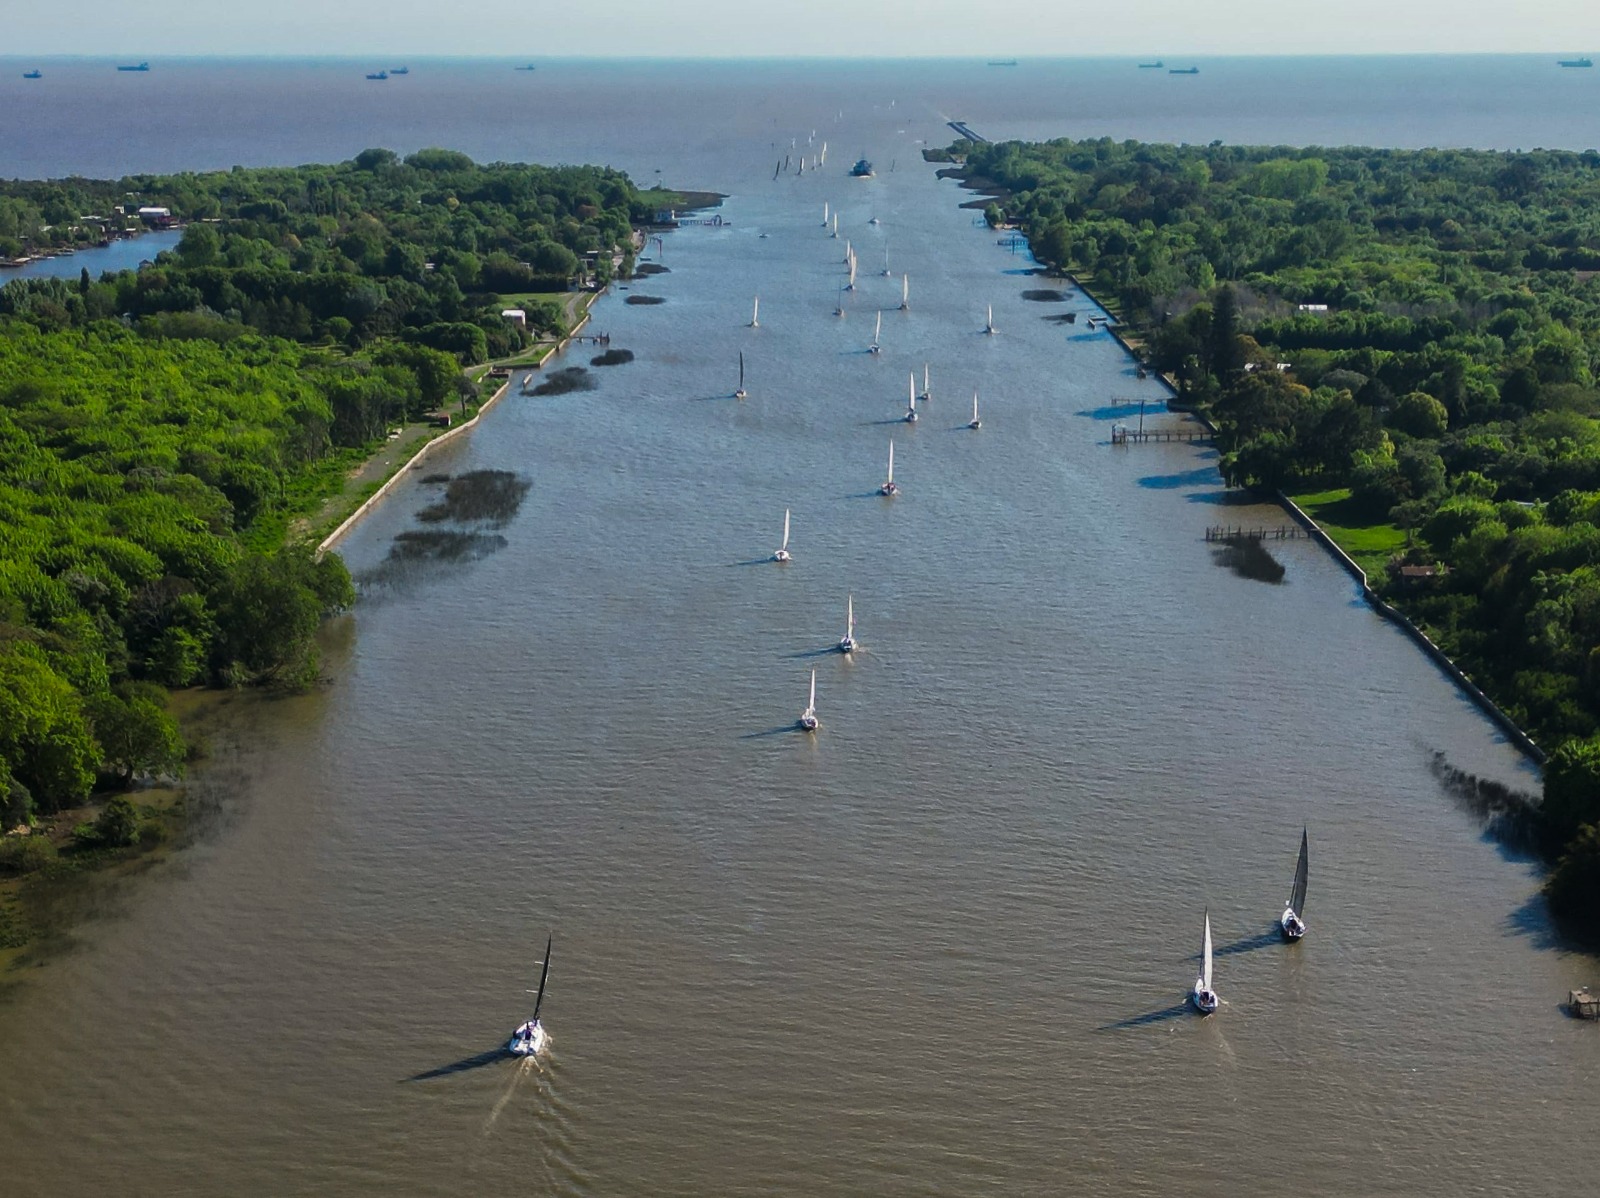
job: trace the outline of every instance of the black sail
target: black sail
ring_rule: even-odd
[[[533,1015],[533,1021],[537,1022],[548,976],[551,945],[553,941],[553,933],[547,940],[547,947]]]
[[[1302,841],[1289,902],[1289,906],[1297,916],[1304,918],[1308,873],[1308,832],[1303,830]]]

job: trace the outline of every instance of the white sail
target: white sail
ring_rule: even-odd
[[[832,232],[832,237],[836,239],[838,236],[838,216],[836,212],[832,219],[832,223],[833,227]]]
[[[914,411],[917,394],[916,389],[915,372],[908,372],[909,386],[909,407]]]
[[[887,479],[889,483],[893,483],[893,471],[894,461],[893,442],[891,438],[889,443]]]
[[[752,321],[750,323],[751,328],[759,327],[759,297],[754,297]]]
[[[925,362],[923,378],[923,386],[922,395],[925,401],[928,399],[931,394],[929,383],[930,378],[929,371],[929,365]]]
[[[992,304],[987,306],[986,323],[986,332],[991,333],[995,332],[994,327],[992,313]]]
[[[854,268],[854,255],[850,240],[847,238],[846,252],[844,262]]]
[[[879,344],[881,332],[881,308],[877,313],[876,317],[875,328],[873,343],[875,345]]]
[[[821,163],[825,165],[828,143],[824,141],[821,148],[820,159]]]
[[[786,509],[785,514],[782,541],[780,548],[782,551],[786,551],[790,536],[790,509]]]
[[[889,264],[889,258],[887,246],[885,246],[884,253],[884,264],[882,272],[882,277],[891,277],[891,272]]]
[[[849,261],[849,276],[846,290],[854,290],[856,277],[856,264],[853,256]]]
[[[826,200],[824,203],[824,218],[822,223],[824,228],[829,227],[830,219],[829,204]]]
[[[1202,960],[1202,970],[1200,978],[1203,989],[1208,991],[1212,989],[1213,961],[1213,950],[1211,926],[1209,922],[1209,914],[1205,918]]]
[[[902,293],[901,310],[908,310],[909,286],[909,280],[908,275],[902,275]]]
[[[847,640],[853,640],[854,621],[853,614],[853,593],[847,597]]]
[[[974,427],[979,423],[978,400],[978,393],[975,389],[973,397],[973,412],[972,423]]]

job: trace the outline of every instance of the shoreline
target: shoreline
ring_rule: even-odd
[[[376,490],[364,500],[316,544],[315,554],[320,557],[334,547],[360,520],[377,506],[409,471],[417,467],[435,447],[452,439],[476,426],[483,415],[500,401],[510,391],[513,379],[509,376],[494,393],[480,404],[471,419],[438,432],[424,441],[413,454],[397,465]],[[541,370],[550,359],[568,347],[590,320],[590,312],[595,302],[610,291],[609,286],[602,291],[586,293],[578,321],[568,330],[535,361],[513,367],[513,374],[518,369]],[[371,462],[381,453],[380,449],[366,460]]]
[[[1371,585],[1366,571],[1338,545],[1337,541],[1283,491],[1274,491],[1270,497],[1356,580],[1364,600],[1375,613],[1397,626],[1525,757],[1541,768],[1548,762],[1548,754],[1419,627],[1404,612],[1385,601]],[[1171,407],[1171,401],[1180,395],[1171,381],[1157,371],[1147,376],[1158,381],[1169,392],[1168,409],[1195,418],[1215,435],[1217,428],[1205,414],[1195,409]],[[1108,316],[1113,313],[1071,270],[1063,269],[1059,272]],[[1121,333],[1117,323],[1107,323],[1106,328],[1128,356],[1143,365],[1139,354]]]

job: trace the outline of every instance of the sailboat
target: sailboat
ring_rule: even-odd
[[[838,216],[836,212],[832,218],[832,228],[831,239],[838,239]]]
[[[1303,937],[1307,929],[1303,919],[1308,877],[1308,833],[1304,829],[1294,878],[1286,907],[1280,919],[1280,927],[1285,940],[1296,941]]]
[[[838,296],[833,314],[837,317],[841,317],[845,315],[844,302],[844,293],[847,288],[841,287],[839,291]]]
[[[824,218],[822,224],[824,228],[828,228],[830,221],[830,217],[829,204],[826,200],[824,203]]]
[[[899,311],[907,311],[909,308],[909,279],[908,275],[902,275],[902,298]]]
[[[787,548],[790,534],[790,509],[785,509],[784,526],[782,541],[779,549],[772,555],[771,560],[780,563],[788,563],[792,558]]]
[[[914,371],[909,373],[909,391],[908,408],[904,420],[908,423],[915,423],[919,417],[916,411],[916,401],[917,397]]]
[[[881,350],[880,342],[881,330],[881,308],[877,313],[873,340],[868,349],[871,354],[878,354]]]
[[[1209,1015],[1217,1009],[1219,1001],[1217,996],[1212,988],[1213,952],[1211,929],[1208,912],[1205,919],[1201,972],[1194,985],[1191,995],[1191,1000],[1197,1011],[1204,1015]]]
[[[892,273],[889,264],[889,259],[887,246],[885,246],[884,253],[884,265],[881,274],[884,277],[891,277]]]
[[[992,335],[996,332],[992,316],[992,303],[987,308],[985,334]]]
[[[825,166],[828,144],[825,140],[822,144],[818,163]]]
[[[848,260],[849,270],[848,281],[846,285],[845,290],[851,291],[855,290],[856,273],[857,269],[856,262],[853,256]]]
[[[759,316],[759,297],[755,297],[754,300],[752,320],[749,327],[754,328],[760,327]]]
[[[878,494],[887,497],[892,497],[898,494],[899,489],[893,478],[893,470],[894,460],[892,438],[889,443],[887,480],[878,488]]]
[[[547,981],[553,935],[547,940],[547,946],[532,1019],[517,1027],[507,1045],[507,1051],[513,1055],[521,1057],[537,1056],[546,1046],[549,1038],[538,1018]]]
[[[929,365],[925,362],[924,369],[922,390],[918,397],[923,403],[927,403],[931,398],[931,392],[929,382]]]
[[[844,263],[848,266],[854,266],[855,261],[855,257],[850,239],[847,238],[846,252],[844,258]]]
[[[853,594],[847,597],[847,631],[838,644],[839,651],[845,654],[852,654],[857,647],[857,642],[854,637]]]
[[[813,667],[811,676],[810,693],[808,705],[799,717],[798,723],[799,727],[807,731],[814,731],[820,726],[815,710],[816,672]]]
[[[739,384],[734,394],[734,398],[743,400],[747,395],[745,384],[745,370],[744,357],[742,351],[739,352]]]
[[[969,429],[976,430],[981,428],[981,422],[978,412],[978,394],[975,389],[973,399],[973,415],[968,427]]]

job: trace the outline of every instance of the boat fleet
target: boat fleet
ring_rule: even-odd
[[[553,934],[548,940],[531,1019],[517,1026],[506,1046],[507,1053],[520,1058],[538,1057],[551,1040],[539,1019],[549,971]],[[1285,942],[1296,943],[1306,935],[1305,912],[1308,865],[1308,833],[1303,830],[1295,874],[1278,925]],[[1213,985],[1214,951],[1210,916],[1204,913],[1200,969],[1187,1000],[1200,1015],[1209,1016],[1218,1010],[1221,1001]],[[920,394],[914,370],[909,373],[908,403],[902,421],[913,424],[918,420],[917,403],[931,400],[929,364],[925,363]],[[797,729],[815,733],[821,726],[817,712],[816,669],[812,667],[806,704],[796,722]],[[845,632],[835,646],[842,655],[853,655],[861,646],[856,637],[853,596],[847,595]],[[856,290],[857,256],[848,238],[843,262],[849,271],[847,281],[839,290],[834,316],[844,316],[844,292]],[[893,499],[901,490],[894,477],[894,441],[888,442],[886,476],[877,489],[877,495]],[[793,560],[790,550],[791,509],[785,508],[781,543],[768,560],[785,565]],[[822,226],[834,239],[839,236],[839,213],[824,203]],[[881,354],[882,308],[875,313],[874,334],[866,352]],[[739,351],[739,381],[733,397],[740,400],[747,398],[744,353]],[[973,391],[971,420],[965,426],[973,431],[981,428],[977,389]],[[987,305],[982,334],[993,336],[996,332],[992,304]],[[863,159],[850,171],[854,177],[870,177],[872,166]],[[909,309],[909,280],[902,277],[900,311]],[[748,329],[760,329],[758,296],[753,303]],[[891,276],[886,248],[882,275]]]
[[[1279,918],[1278,926],[1283,939],[1289,943],[1297,943],[1305,936],[1307,929],[1304,919],[1308,872],[1308,829],[1303,829],[1297,862],[1285,908]],[[1213,985],[1214,954],[1210,918],[1205,912],[1200,971],[1189,994],[1189,1002],[1200,1015],[1211,1015],[1219,1008],[1220,1001]]]

